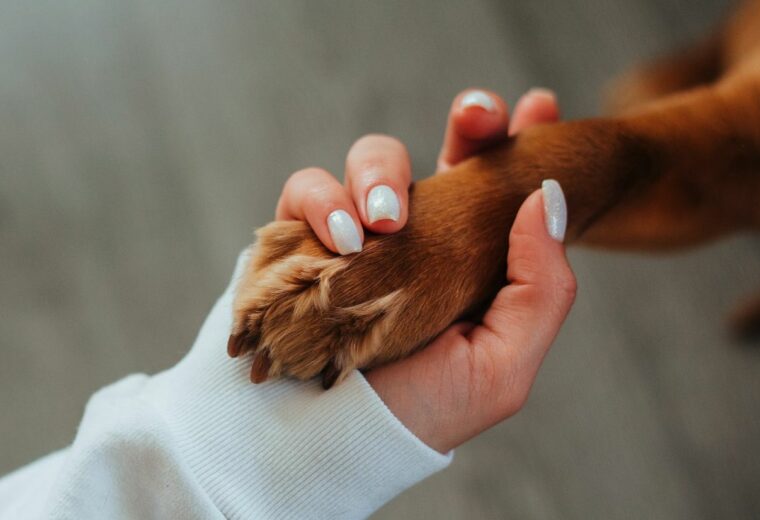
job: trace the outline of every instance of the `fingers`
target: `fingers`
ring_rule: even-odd
[[[363,229],[353,201],[346,190],[334,177],[324,170],[317,168],[308,168],[294,173],[286,183],[277,206],[276,220],[303,220],[307,221],[323,244],[332,251],[343,255],[361,251],[363,240]]]
[[[412,180],[410,160],[405,146],[395,138],[383,135],[369,135],[357,140],[349,151],[346,161],[345,183],[354,203],[361,221],[366,228],[377,233],[390,233],[398,231],[406,224],[408,213],[408,189]]]
[[[567,216],[564,198],[558,183],[546,180],[541,189],[533,193],[524,203],[519,211],[510,233],[507,276],[509,284],[500,291],[483,319],[483,325],[473,330],[470,335],[473,348],[488,351],[491,366],[501,367],[505,371],[499,375],[498,367],[494,375],[495,379],[511,379],[511,395],[507,395],[507,408],[519,409],[527,396],[542,360],[554,340],[574,301],[576,290],[576,280],[566,258],[563,243]]]
[[[346,159],[345,189],[326,171],[316,168],[302,170],[292,175],[284,189],[277,208],[276,219],[306,220],[327,248],[342,255],[361,251],[363,240],[363,226],[376,233],[392,233],[402,229],[408,218],[408,189],[411,182],[411,169],[409,156],[403,144],[394,138],[382,135],[370,135],[362,138],[353,145]],[[489,91],[473,89],[462,93],[455,98],[450,113],[443,147],[439,157],[439,170],[444,170],[490,145],[533,124],[557,121],[559,114],[556,98],[550,91],[539,89],[531,90],[519,100],[511,124],[506,103],[497,95]]]
[[[444,171],[466,158],[475,154],[497,140],[506,138],[509,121],[508,105],[496,94],[489,91],[477,89],[470,89],[459,94],[452,103],[448,119],[443,145],[438,160],[438,171]]]
[[[305,220],[328,249],[343,255],[361,251],[363,240],[363,227],[377,233],[392,233],[402,228],[408,219],[408,189],[411,182],[411,167],[406,147],[396,139],[381,135],[369,135],[358,140],[349,151],[346,162],[346,187],[342,186],[330,173],[318,168],[308,168],[294,173],[285,185],[276,210],[276,220]]]
[[[539,88],[534,88],[529,91],[520,98],[515,107],[514,114],[509,125],[509,136],[514,135],[527,127],[535,124],[556,122],[559,118],[560,114],[556,96],[551,90]]]
[[[559,118],[559,109],[555,93],[546,89],[536,88],[529,91],[520,98],[515,108],[511,121],[507,105],[497,94],[486,90],[472,89],[460,93],[454,100],[451,107],[442,149],[438,161],[438,171],[445,171],[452,166],[477,153],[496,142],[535,124],[556,122]]]

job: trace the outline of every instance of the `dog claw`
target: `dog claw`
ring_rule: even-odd
[[[365,367],[368,361],[386,361],[397,355],[397,347],[388,347],[394,325],[408,305],[403,289],[386,280],[367,295],[361,292],[365,285],[363,271],[353,275],[348,274],[349,261],[327,251],[306,223],[281,221],[273,223],[258,231],[259,239],[246,272],[239,282],[233,306],[232,335],[227,343],[230,357],[246,357],[252,364],[249,368],[250,380],[255,384],[286,375],[305,381],[319,377],[325,390],[340,382],[347,372],[357,367]],[[382,248],[376,247],[376,260],[367,264],[374,266],[382,257]],[[334,292],[338,286],[347,288],[346,294]],[[392,356],[383,355],[382,348],[387,348]],[[251,350],[252,358],[246,356]]]
[[[243,345],[244,334],[232,334],[229,338],[227,346],[227,352],[230,357],[234,358],[239,355]]]
[[[335,383],[339,377],[342,372],[337,368],[333,362],[329,362],[322,372],[322,385],[325,390],[330,389]]]
[[[255,355],[250,376],[251,381],[256,384],[265,382],[267,380],[272,363],[266,352],[261,352]]]

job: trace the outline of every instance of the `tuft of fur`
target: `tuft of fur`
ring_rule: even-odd
[[[351,259],[332,255],[322,247],[304,224],[293,222],[276,222],[258,231],[259,242],[252,250],[250,264],[239,284],[233,308],[234,324],[228,347],[230,355],[237,356],[252,351],[254,356],[252,379],[259,381],[285,374],[306,380],[323,372],[330,385],[339,381],[351,370],[369,363],[378,355],[377,349],[387,337],[391,325],[397,318],[398,309],[402,308],[403,290],[399,289],[349,305],[335,305],[332,296],[332,285],[337,275],[346,269]]]

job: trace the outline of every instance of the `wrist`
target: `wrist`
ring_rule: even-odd
[[[457,434],[455,425],[446,425],[452,418],[457,417],[456,413],[441,405],[442,397],[422,385],[415,374],[413,358],[375,369],[365,374],[365,379],[390,411],[409,431],[427,446],[442,454],[448,453],[467,439]]]

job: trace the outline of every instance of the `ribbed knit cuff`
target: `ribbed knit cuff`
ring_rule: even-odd
[[[151,379],[143,395],[165,418],[187,463],[213,501],[228,518],[364,518],[399,493],[449,464],[452,455],[442,455],[424,444],[399,422],[358,371],[329,391],[323,391],[318,383],[283,380],[253,386],[248,379],[249,364],[243,359],[228,359],[225,347],[231,324],[232,291],[237,275],[231,285],[219,300],[204,324],[192,350],[177,366]],[[240,273],[246,254],[239,259],[236,273]]]

